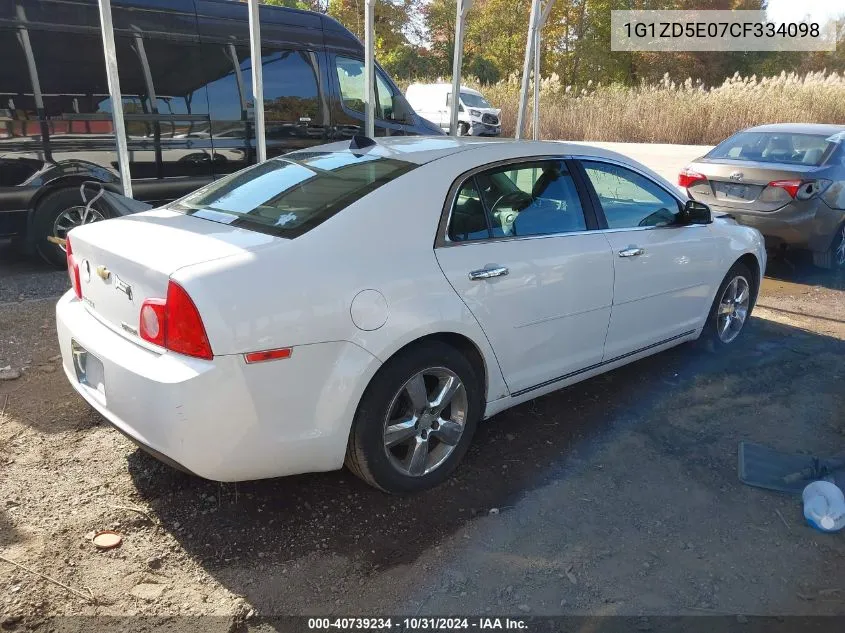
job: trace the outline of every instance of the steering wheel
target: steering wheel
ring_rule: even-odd
[[[506,203],[513,208],[520,210],[530,205],[533,201],[533,197],[529,194],[520,190],[514,190],[516,191],[507,192],[501,195],[491,207],[491,214],[495,213],[497,207],[502,203]]]

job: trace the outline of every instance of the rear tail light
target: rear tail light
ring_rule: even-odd
[[[176,281],[170,280],[166,299],[155,298],[145,300],[141,306],[139,334],[142,339],[175,352],[194,357],[208,360],[212,359],[213,355],[201,317],[193,301],[184,289]]]
[[[773,181],[768,184],[768,187],[770,187],[782,189],[788,193],[791,198],[795,198],[799,189],[802,185],[802,180],[779,180],[777,181]]]
[[[72,249],[70,237],[66,238],[66,253],[68,273],[71,284],[77,299],[82,299],[81,281],[79,265],[75,260]]]
[[[191,356],[210,360],[213,356],[203,323],[197,308],[188,294],[180,285],[171,280],[169,283],[165,308],[165,347],[170,350]]]
[[[683,188],[688,188],[698,182],[707,180],[706,176],[687,167],[682,169],[678,177],[678,185]]]
[[[831,181],[822,179],[816,180],[783,180],[773,181],[768,184],[768,187],[785,191],[791,199],[806,200],[825,191],[832,183]]]

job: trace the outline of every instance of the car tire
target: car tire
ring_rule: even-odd
[[[460,122],[458,125],[458,129],[457,132],[458,136],[468,136],[469,134],[469,128],[468,124],[464,122]]]
[[[482,413],[484,398],[476,372],[465,356],[453,347],[438,341],[426,341],[401,352],[382,366],[367,388],[357,409],[349,439],[345,462],[350,471],[371,485],[391,494],[413,493],[435,487],[450,476],[466,453]],[[447,406],[437,402],[437,395],[451,390],[452,395]]]
[[[46,195],[37,205],[33,219],[31,238],[35,249],[42,258],[53,266],[60,268],[66,266],[66,257],[64,249],[48,240],[49,236],[65,238],[68,231],[61,227],[79,225],[70,221],[84,210],[85,204],[77,187],[60,189]],[[95,215],[89,215],[90,221],[99,221],[109,216],[102,206],[95,204],[92,210]],[[61,222],[60,217],[67,221]]]
[[[813,252],[813,262],[814,266],[824,269],[838,271],[845,270],[845,223],[837,231],[830,247],[827,251],[821,252]]]
[[[708,315],[700,340],[709,351],[717,351],[734,343],[745,328],[753,310],[757,294],[757,280],[746,265],[738,262],[731,267],[719,287]]]

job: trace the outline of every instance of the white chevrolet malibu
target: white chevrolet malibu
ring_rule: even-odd
[[[163,208],[76,228],[70,233],[67,250],[72,289],[57,304],[58,333],[66,375],[79,394],[124,434],[162,460],[211,480],[237,481],[348,467],[369,483],[389,492],[417,491],[443,482],[464,457],[478,422],[514,405],[690,340],[706,336],[718,349],[735,341],[752,310],[766,262],[761,234],[686,198],[669,183],[645,167],[618,154],[581,145],[443,138],[356,140],[288,154],[228,176]]]

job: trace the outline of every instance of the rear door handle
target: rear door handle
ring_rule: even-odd
[[[637,247],[628,247],[628,248],[618,251],[618,256],[625,258],[632,257],[636,257],[641,255],[645,252],[644,249]]]
[[[468,274],[470,280],[483,280],[506,275],[510,272],[507,267],[490,267],[473,271]]]

